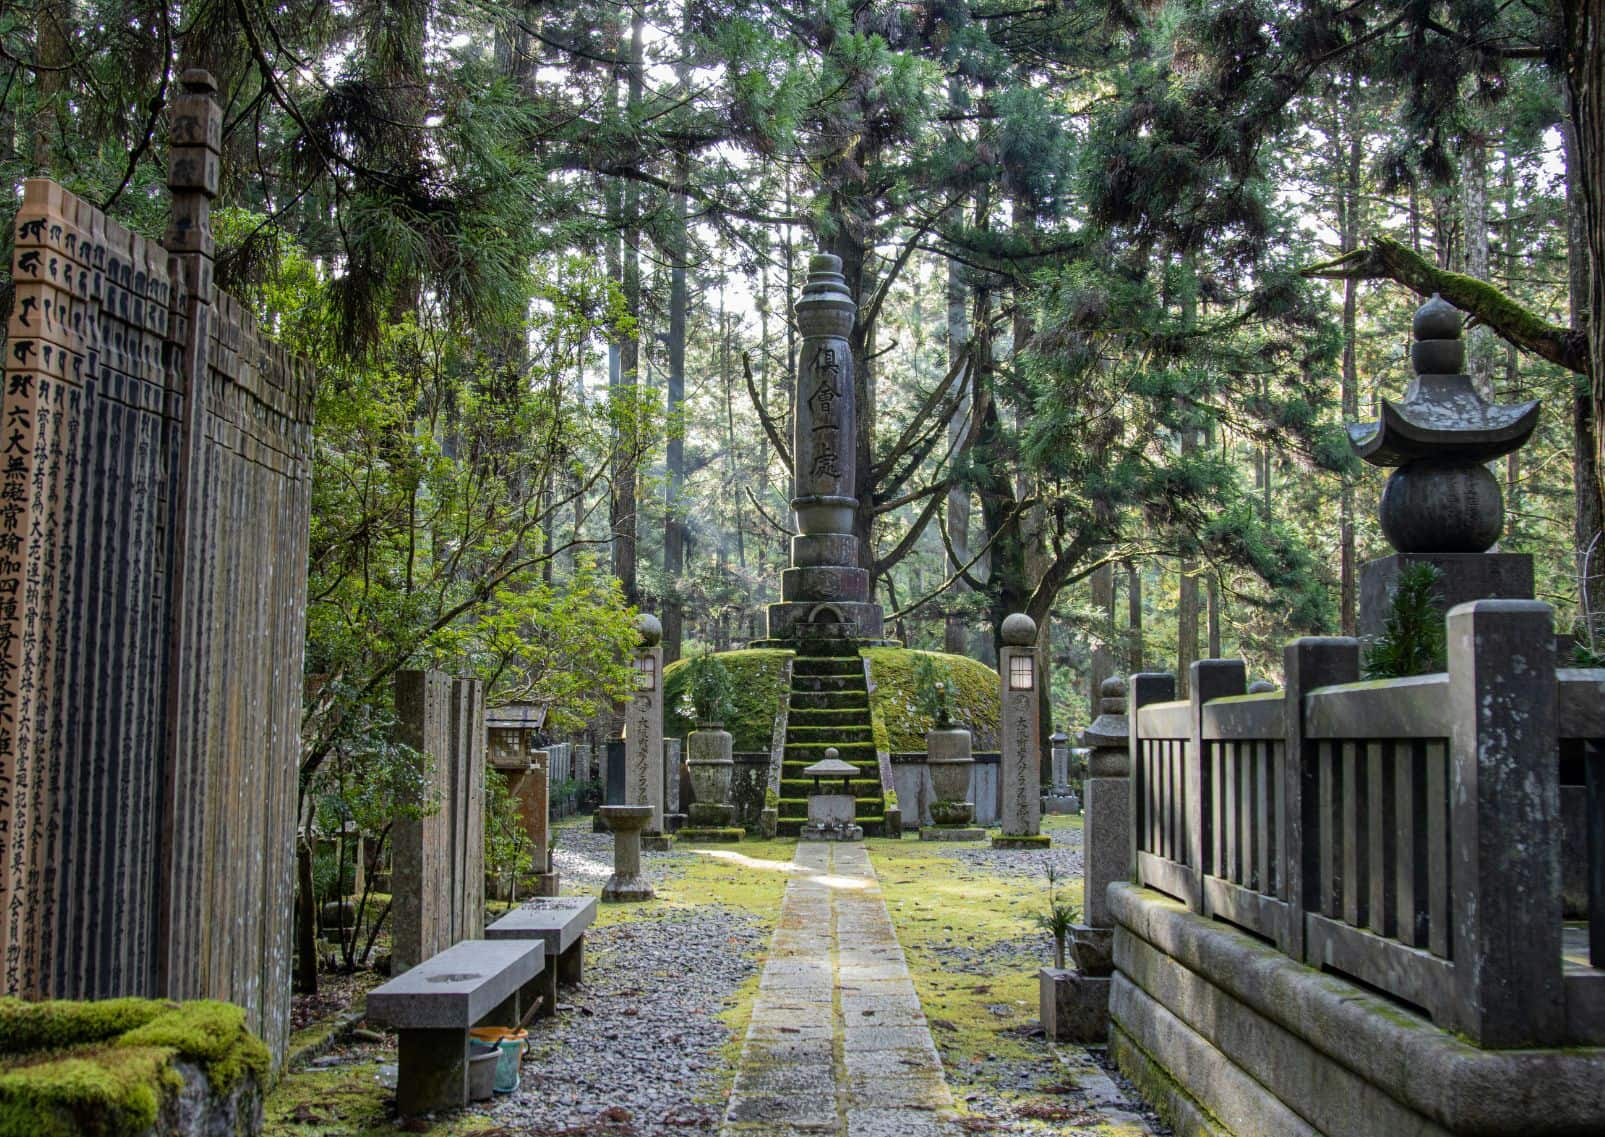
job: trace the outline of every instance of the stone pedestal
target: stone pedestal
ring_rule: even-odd
[[[1101,1045],[1109,1040],[1109,997],[1112,980],[1107,977],[1090,977],[1069,969],[1043,968],[1039,970],[1040,1018],[1045,1035],[1051,1041]]]
[[[1049,845],[1049,838],[1040,834],[1041,789],[1040,736],[1037,687],[1041,680],[1036,657],[1037,630],[1033,619],[1016,612],[1005,619],[1001,630],[1004,643],[1000,651],[1001,712],[999,729],[1001,760],[1000,783],[1002,834],[992,839],[995,848],[1031,848]]]
[[[859,840],[863,838],[862,828],[855,823],[855,798],[849,794],[815,793],[808,798],[808,821],[800,833],[803,840],[828,841]]]
[[[1084,915],[1090,925],[1102,928],[1112,927],[1106,894],[1109,882],[1131,878],[1131,829],[1129,723],[1126,713],[1127,686],[1121,678],[1110,678],[1100,686],[1100,715],[1082,734],[1082,743],[1089,748],[1087,775],[1085,780],[1086,808],[1083,836]]]
[[[1410,564],[1429,563],[1441,572],[1434,606],[1443,615],[1455,605],[1485,598],[1508,599],[1533,599],[1535,586],[1532,556],[1525,554],[1497,553],[1397,553],[1367,562],[1361,567],[1358,628],[1361,638],[1374,638],[1383,631],[1400,571]]]
[[[603,823],[614,834],[614,871],[604,887],[601,898],[605,902],[630,902],[652,900],[656,894],[641,870],[641,832],[651,820],[651,807],[642,805],[602,806],[597,812]]]

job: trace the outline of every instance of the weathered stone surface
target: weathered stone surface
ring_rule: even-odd
[[[641,832],[651,821],[651,807],[647,805],[600,806],[597,812],[603,823],[614,835],[614,872],[604,886],[601,898],[604,902],[633,902],[651,900],[656,894],[641,870]]]
[[[1000,650],[1000,680],[1001,824],[1004,837],[1034,836],[1040,832],[1041,788],[1041,749],[1037,702],[1036,627],[1029,618],[1017,612],[1005,619],[1005,644]]]
[[[597,899],[590,897],[557,897],[530,901],[506,914],[488,927],[485,934],[487,939],[538,939],[542,941],[549,957],[556,957],[578,943],[595,920],[597,912]]]
[[[1409,564],[1430,563],[1442,574],[1434,595],[1434,607],[1445,613],[1458,604],[1485,598],[1532,599],[1534,595],[1534,567],[1531,555],[1516,553],[1399,553],[1370,561],[1361,566],[1358,631],[1361,637],[1372,638],[1382,632],[1400,571]]]
[[[973,842],[986,841],[989,831],[980,827],[938,824],[922,827],[919,831],[920,841]]]
[[[542,971],[545,958],[544,942],[529,940],[468,940],[454,945],[368,993],[366,1011],[369,1018],[401,1030],[448,1028],[462,1031],[477,1024]]]
[[[1085,783],[1087,798],[1083,835],[1084,853],[1084,907],[1088,923],[1103,927],[1113,926],[1107,905],[1106,891],[1111,882],[1131,879],[1130,844],[1130,800],[1129,779],[1122,777],[1089,777]]]
[[[1044,1031],[1049,1040],[1102,1045],[1108,1040],[1110,978],[1088,976],[1072,969],[1042,968],[1039,972],[1039,1016]]]
[[[638,682],[625,713],[625,749],[624,804],[650,806],[652,813],[646,832],[653,834],[664,833],[664,801],[662,673],[663,650],[655,641],[636,650]]]
[[[1181,903],[1127,883],[1110,888],[1111,910],[1115,918],[1117,979],[1111,1006],[1116,1035],[1125,1030],[1188,1086],[1203,1056],[1190,1046],[1160,1047],[1139,1023],[1127,1021],[1122,982],[1193,1033],[1209,1039],[1212,1054],[1230,1053],[1229,1064],[1272,1089],[1304,1117],[1350,1116],[1349,1127],[1321,1128],[1332,1137],[1383,1132],[1520,1133],[1536,1137],[1594,1131],[1605,1112],[1605,1050],[1483,1050],[1338,977],[1313,971],[1239,931],[1188,912]],[[1373,1118],[1396,1108],[1401,1128],[1378,1127]]]

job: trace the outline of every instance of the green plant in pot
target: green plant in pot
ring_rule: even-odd
[[[928,655],[916,656],[914,667],[915,694],[919,712],[934,724],[926,734],[928,762],[935,798],[930,808],[932,818],[937,827],[960,827],[968,825],[973,816],[973,804],[968,801],[970,776],[973,763],[971,734],[967,728],[952,724],[950,706],[951,677],[945,666]]]
[[[697,727],[687,738],[687,765],[695,799],[688,811],[692,825],[700,827],[721,827],[729,825],[733,814],[730,804],[733,772],[733,741],[730,733],[722,729],[723,721],[735,712],[732,683],[728,670],[715,655],[705,652],[690,660],[686,688]]]

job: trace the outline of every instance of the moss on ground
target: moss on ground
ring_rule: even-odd
[[[1027,1059],[1041,1054],[1027,1045],[1022,1031],[1036,1023],[1039,1007],[1038,967],[1051,963],[1051,954],[1036,957],[1020,947],[1021,941],[1036,942],[1042,934],[1034,918],[1045,907],[1046,881],[1035,884],[994,876],[943,853],[935,844],[891,839],[866,841],[918,994],[946,1065],[962,1075],[966,1066],[984,1056]],[[995,952],[982,972],[958,971],[953,966],[956,947],[972,955]],[[1075,899],[1081,885],[1075,881],[1070,888]]]
[[[27,1002],[0,998],[0,1137],[53,1137],[78,1133],[101,1137],[128,1137],[146,1132],[155,1122],[163,1100],[184,1086],[174,1061],[182,1059],[202,1068],[215,1091],[226,1095],[248,1076],[265,1085],[271,1065],[267,1047],[247,1031],[242,1007],[204,1000],[180,1004],[155,1000],[121,999],[98,1002]]]
[[[788,698],[784,664],[794,655],[790,651],[778,649],[745,649],[720,653],[716,656],[729,672],[736,712],[723,726],[732,734],[734,749],[738,751],[769,751],[771,744],[774,717]],[[688,660],[682,659],[664,668],[664,730],[669,737],[684,738],[696,725],[677,713],[686,690]]]
[[[951,681],[951,716],[954,723],[971,729],[974,749],[982,751],[996,749],[1000,708],[999,678],[992,668],[964,656],[899,648],[866,648],[860,653],[869,660],[875,688],[870,697],[877,749],[892,752],[925,751],[925,734],[936,726],[933,719],[919,710],[914,677],[915,659],[926,656],[945,669]]]

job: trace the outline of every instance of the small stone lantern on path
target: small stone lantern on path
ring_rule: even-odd
[[[641,833],[652,820],[653,810],[650,805],[607,805],[597,809],[602,822],[614,834],[614,871],[603,888],[601,899],[605,902],[632,902],[652,900],[655,896],[654,889],[641,870]]]
[[[813,779],[814,785],[808,800],[808,820],[801,833],[802,839],[838,841],[861,840],[863,836],[862,828],[856,824],[856,801],[851,782],[860,775],[857,767],[840,759],[838,748],[828,747],[823,760],[806,767],[802,773]],[[832,792],[821,785],[821,778],[842,778],[841,792]]]

